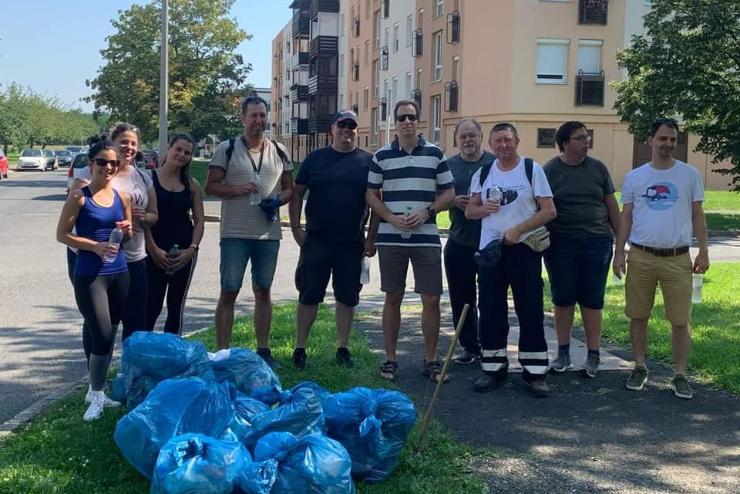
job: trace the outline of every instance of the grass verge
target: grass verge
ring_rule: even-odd
[[[149,492],[149,483],[122,458],[112,436],[116,421],[124,412],[120,409],[107,410],[102,419],[90,424],[83,422],[81,418],[84,411],[83,392],[77,392],[55,406],[21,430],[7,437],[0,445],[0,493],[75,493],[128,494]],[[343,390],[360,385],[375,387],[388,386],[375,374],[379,360],[370,350],[365,339],[354,333],[350,346],[356,364],[351,370],[334,365],[335,335],[333,313],[322,306],[312,330],[306,371],[295,370],[290,362],[294,334],[295,308],[292,304],[275,307],[273,323],[273,354],[281,364],[278,373],[285,388],[290,387],[302,380],[313,380],[333,391]],[[468,493],[485,492],[484,483],[472,473],[473,449],[456,443],[437,426],[432,427],[426,438],[423,451],[416,454],[410,445],[417,443],[416,426],[394,474],[383,483],[374,485],[357,483],[358,492],[370,494],[413,493]],[[254,334],[250,320],[241,317],[235,323],[233,345],[254,348]],[[213,329],[194,336],[214,349]]]
[[[727,213],[707,212],[705,214],[708,230],[740,230],[740,213],[733,214]]]

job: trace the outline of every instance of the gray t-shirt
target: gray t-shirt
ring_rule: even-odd
[[[496,157],[491,153],[485,150],[480,159],[475,162],[466,161],[458,154],[448,159],[448,166],[453,176],[456,196],[463,195],[470,196],[470,185],[472,176],[483,166],[493,162]],[[449,214],[451,222],[449,233],[449,239],[453,240],[458,243],[473,248],[478,248],[480,242],[481,224],[481,220],[470,220],[466,218],[464,212],[454,206],[450,210]]]
[[[572,166],[565,163],[558,156],[547,162],[543,167],[551,187],[557,212],[557,217],[547,225],[549,230],[554,233],[583,237],[612,235],[606,204],[604,202],[604,195],[614,194],[615,189],[607,167],[600,161],[588,156],[578,165]]]
[[[292,163],[281,159],[273,142],[269,139],[264,139],[264,152],[258,180],[255,179],[256,171],[247,155],[249,151],[243,143],[241,138],[236,138],[233,153],[227,165],[226,152],[229,145],[228,139],[218,145],[209,166],[225,169],[224,183],[228,185],[237,185],[249,182],[259,182],[262,199],[277,197],[281,190],[281,177],[284,171],[292,172]],[[250,205],[250,195],[245,195],[222,200],[221,211],[220,238],[235,238],[269,240],[278,240],[282,238],[280,221],[272,222],[268,220],[264,212],[258,205]],[[260,159],[260,152],[250,152],[255,166],[259,167]],[[287,157],[287,152],[284,147],[282,149]]]

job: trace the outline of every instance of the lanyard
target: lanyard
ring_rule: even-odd
[[[265,144],[263,139],[261,147],[258,166],[256,165],[253,159],[247,141],[242,134],[241,139],[247,151],[247,155],[251,164],[255,174],[259,175],[261,171],[263,159]]]

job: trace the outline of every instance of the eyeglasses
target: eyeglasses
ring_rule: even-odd
[[[417,116],[413,114],[407,114],[403,115],[398,115],[395,119],[399,122],[403,122],[407,121],[414,122],[417,120]]]
[[[340,120],[335,123],[336,127],[342,129],[356,130],[358,126],[357,123],[351,120]]]
[[[104,167],[108,166],[109,165],[113,167],[118,167],[119,165],[119,160],[108,160],[101,158],[96,158],[95,157],[94,162],[97,166]]]
[[[587,135],[574,136],[569,138],[570,140],[583,141],[589,141],[592,139],[591,136],[586,134]]]

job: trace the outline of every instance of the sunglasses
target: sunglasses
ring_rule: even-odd
[[[407,121],[414,122],[417,120],[417,116],[413,114],[407,114],[403,115],[398,115],[395,119],[399,122],[403,122]]]
[[[357,129],[358,126],[356,122],[349,120],[343,120],[336,122],[336,124],[337,128],[344,129],[348,129],[352,130]]]
[[[97,166],[104,167],[108,166],[109,165],[113,167],[118,167],[119,165],[119,160],[108,160],[101,158],[96,158],[95,157],[94,162]]]

